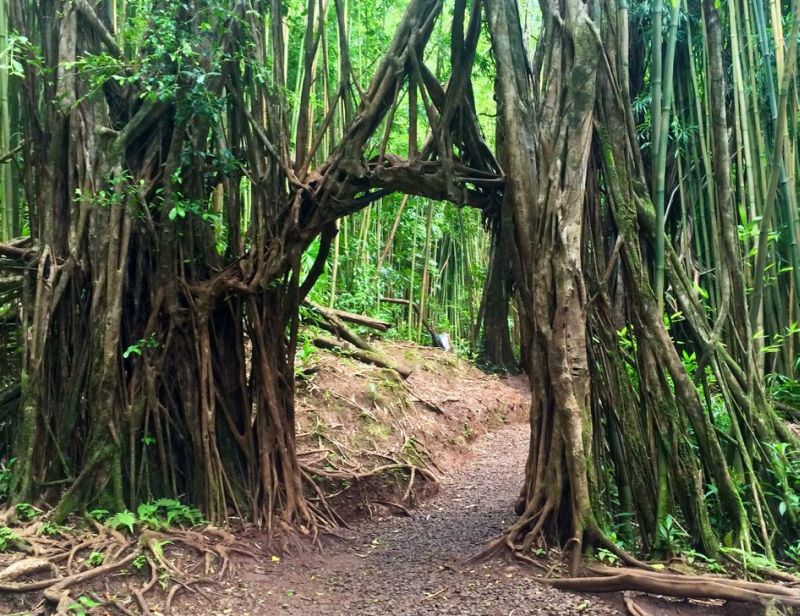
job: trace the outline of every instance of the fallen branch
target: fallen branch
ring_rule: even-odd
[[[376,352],[355,348],[350,348],[345,344],[331,338],[319,336],[313,340],[313,344],[319,348],[338,351],[347,356],[362,362],[371,364],[396,371],[404,379],[408,378],[412,372],[409,368],[394,363],[387,358]]]
[[[337,317],[343,321],[369,328],[382,332],[388,331],[392,326],[390,322],[377,319],[368,316],[350,312],[332,308],[324,308],[327,312]]]
[[[321,319],[320,326],[360,349],[371,352],[376,352],[373,346],[353,331],[335,314],[332,311],[310,302],[306,302],[306,305],[312,309]]]

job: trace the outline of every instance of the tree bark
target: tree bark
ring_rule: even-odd
[[[494,232],[483,293],[482,306],[477,327],[481,333],[480,342],[479,360],[491,368],[506,372],[516,371],[516,362],[510,335],[508,320],[511,297],[511,264],[502,234],[499,230]]]

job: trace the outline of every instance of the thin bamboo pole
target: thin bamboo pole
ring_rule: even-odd
[[[661,107],[661,112],[659,116],[660,127],[653,140],[657,146],[657,157],[654,169],[655,177],[655,210],[656,214],[655,227],[656,234],[655,259],[655,292],[659,305],[659,309],[663,309],[664,281],[665,217],[665,183],[666,163],[670,118],[674,90],[673,83],[673,72],[675,51],[680,10],[680,0],[672,0],[672,5],[670,13],[670,24],[664,68],[664,85],[658,84]]]
[[[1,225],[0,230],[0,241],[11,239],[16,234],[17,226],[13,189],[12,169],[10,162],[0,163],[0,187],[2,191],[2,208],[0,218]],[[6,58],[0,65],[0,153],[5,154],[11,150],[11,130],[9,98],[9,83],[8,62]],[[7,0],[0,0],[0,50],[6,50],[9,45]]]

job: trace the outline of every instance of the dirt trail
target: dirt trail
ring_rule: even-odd
[[[578,614],[618,614],[600,599],[569,594],[537,584],[528,573],[502,562],[468,566],[462,563],[513,520],[513,499],[522,479],[527,443],[527,425],[517,423],[476,439],[468,459],[443,478],[439,495],[413,511],[411,517],[389,517],[362,522],[346,533],[346,539],[329,546],[323,554],[306,554],[271,563],[242,575],[242,581],[235,593],[227,594],[237,614],[368,615],[455,614],[465,615]],[[230,613],[220,606],[218,613]]]

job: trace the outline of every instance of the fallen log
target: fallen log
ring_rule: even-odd
[[[347,344],[331,338],[320,336],[313,339],[313,344],[319,348],[339,351],[344,355],[365,363],[367,363],[396,371],[403,379],[407,379],[411,375],[412,371],[407,367],[396,364],[384,356],[377,352],[351,347]]]
[[[365,351],[376,352],[374,348],[364,339],[349,328],[336,314],[329,310],[313,303],[307,301],[307,306],[311,308],[320,318],[319,325],[323,328],[350,343],[356,347]]]
[[[350,312],[332,308],[325,308],[329,313],[338,317],[343,321],[369,328],[382,332],[386,332],[392,325],[390,322],[377,319],[368,316]]]

